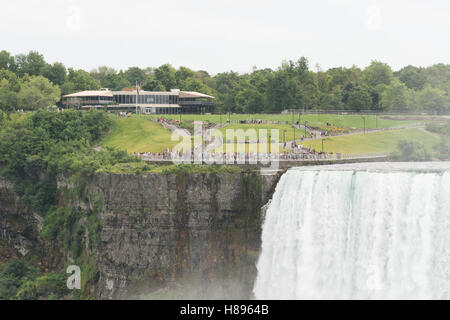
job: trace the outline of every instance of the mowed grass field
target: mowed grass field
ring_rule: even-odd
[[[365,120],[366,129],[387,128],[423,123],[427,118],[415,116],[409,120],[407,115],[397,119],[386,119],[382,116],[368,115],[348,115],[326,114],[311,114],[301,115],[295,114],[293,118],[291,114],[231,114],[231,120],[232,122],[256,119],[260,120],[281,121],[290,123],[299,121],[303,124],[307,120],[308,126],[321,127],[326,127],[327,122],[334,126],[346,128],[364,129],[364,123],[363,116]],[[188,114],[187,115],[181,114],[181,122],[202,121],[212,123],[225,123],[228,115],[222,114],[222,116],[216,114],[212,115]],[[168,119],[180,120],[180,115],[151,115],[147,117],[156,118],[162,117]]]
[[[177,141],[171,141],[172,133],[161,125],[153,121],[147,116],[133,116],[129,118],[114,118],[112,130],[100,145],[115,147],[130,152],[161,152],[167,149],[171,149],[183,140],[179,136]],[[439,139],[421,129],[411,128],[412,129],[391,130],[330,137],[324,139],[324,152],[352,154],[383,153],[395,151],[398,141],[404,139],[423,143],[431,152],[433,145],[437,143]],[[222,148],[225,152],[227,143],[226,130],[241,129],[248,132],[248,129],[255,129],[255,132],[261,134],[257,129],[263,129],[267,130],[267,134],[271,134],[272,140],[276,136],[270,131],[278,129],[280,143],[284,141],[283,132],[285,131],[285,137],[286,141],[290,141],[294,139],[294,131],[291,125],[284,124],[280,125],[230,124],[220,129],[224,139],[224,144]],[[302,141],[304,146],[313,148],[317,151],[322,151],[322,143],[321,139],[314,140]],[[243,144],[234,146],[244,147],[246,152],[253,150],[253,146]],[[295,129],[295,136],[298,140],[304,132],[303,130]],[[261,145],[261,151],[265,151],[269,149],[267,145]],[[271,150],[274,151],[276,147],[272,145]],[[404,125],[404,121],[400,121],[400,125]],[[281,153],[283,149],[280,145],[279,149]],[[198,114],[193,117],[199,117]]]
[[[227,137],[226,133],[229,130],[236,132],[240,132],[237,130],[242,130],[244,134],[255,135],[257,140],[258,138],[262,139],[264,131],[266,129],[266,135],[265,139],[269,142],[269,134],[272,140],[276,137],[276,133],[278,129],[278,140],[279,142],[290,141],[294,140],[294,130],[293,126],[289,125],[253,124],[231,124],[226,126],[219,129],[219,130],[223,136],[224,141],[233,139],[231,137]],[[295,129],[295,136],[298,140],[304,132],[304,130]],[[251,138],[252,140],[255,138]]]
[[[170,147],[170,149],[178,143],[177,141],[171,141],[171,131],[166,129],[159,124],[144,117],[132,117],[130,118],[115,118],[113,121],[113,126],[111,131],[101,144],[103,146],[113,147],[128,151],[129,153],[138,152],[161,152]]]
[[[363,134],[357,134],[324,138],[324,151],[327,152],[350,154],[386,153],[396,150],[397,144],[400,140],[405,140],[419,142],[423,144],[431,154],[432,150],[432,146],[439,142],[438,138],[420,129],[407,129],[403,130],[390,130],[374,132]],[[320,151],[322,150],[322,139],[316,139],[302,142],[301,145]]]

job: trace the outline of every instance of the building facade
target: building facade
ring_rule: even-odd
[[[212,112],[214,107],[213,97],[205,94],[189,91],[183,91],[175,89],[165,92],[143,91],[111,91],[107,89],[103,89],[95,91],[84,91],[66,95],[62,99],[63,106],[85,109],[98,108],[119,111],[127,111],[145,114],[167,114],[190,113],[201,113]]]

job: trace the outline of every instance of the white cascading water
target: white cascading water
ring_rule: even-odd
[[[281,177],[265,216],[262,234],[262,251],[257,265],[258,273],[254,288],[255,299],[450,299],[450,162],[417,164],[405,163],[390,164],[386,163],[357,165],[342,165],[291,169]]]

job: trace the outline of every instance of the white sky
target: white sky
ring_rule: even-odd
[[[196,70],[202,69],[214,74],[225,71],[250,72],[253,66],[276,68],[283,59],[295,60],[302,56],[308,57],[312,70],[317,63],[324,69],[337,66],[367,66],[371,60],[380,60],[388,63],[396,70],[407,65],[426,66],[438,63],[450,63],[450,0],[322,0],[308,1],[270,0],[177,0],[108,0],[72,0],[68,1],[44,0],[37,1],[14,0],[0,3],[0,49],[16,54],[36,50],[43,54],[48,62],[61,61],[68,67],[82,68],[88,71],[100,65],[106,65],[119,69],[125,69],[131,66],[147,67],[170,63],[176,67],[183,65]]]

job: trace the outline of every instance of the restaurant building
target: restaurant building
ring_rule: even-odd
[[[111,91],[105,88],[97,91],[85,91],[64,95],[62,99],[62,104],[67,107],[73,107],[79,109],[103,109],[119,111],[126,111],[135,112],[143,114],[167,114],[190,113],[201,113],[212,112],[214,107],[213,96],[191,91],[183,91],[176,89],[169,91],[161,92],[140,90],[138,91]]]

